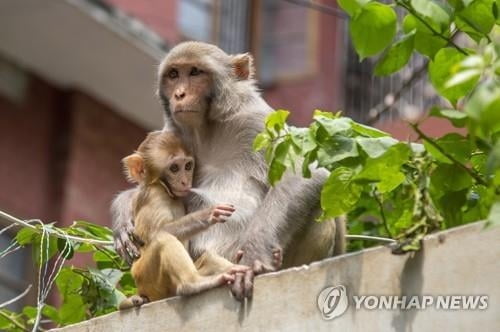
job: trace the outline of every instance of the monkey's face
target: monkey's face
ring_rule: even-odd
[[[162,77],[161,87],[163,96],[168,99],[169,108],[174,121],[182,126],[192,127],[196,128],[202,125],[206,114],[210,105],[210,97],[212,93],[212,82],[211,77],[207,71],[199,64],[192,60],[186,59],[179,59],[166,67]]]
[[[192,182],[194,166],[194,160],[192,157],[182,154],[174,157],[169,160],[160,175],[160,179],[166,183],[174,196],[179,197],[184,197],[188,195],[192,186]]]

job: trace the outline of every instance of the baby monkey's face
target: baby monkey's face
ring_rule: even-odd
[[[160,179],[166,183],[174,196],[179,197],[184,197],[188,195],[192,186],[192,182],[194,166],[194,159],[191,157],[183,154],[178,156],[173,157],[167,162],[166,166],[163,170],[160,175]]]

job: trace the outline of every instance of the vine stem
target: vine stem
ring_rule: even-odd
[[[392,238],[393,237],[389,229],[385,214],[385,213],[382,201],[381,201],[376,189],[374,189],[373,194],[374,197],[379,206],[381,216],[385,230],[390,238]]]
[[[473,170],[469,168],[463,164],[447,152],[440,146],[429,137],[421,131],[417,124],[409,124],[413,129],[418,134],[420,138],[427,142],[435,148],[441,153],[455,164],[461,168],[465,171],[479,184],[486,186],[488,185],[486,181],[482,178]]]
[[[461,53],[465,55],[468,55],[468,53],[454,42],[452,39],[445,36],[434,29],[427,21],[422,18],[410,4],[407,4],[401,1],[395,0],[395,3],[401,7],[405,9],[410,13],[418,20],[428,28],[433,34],[434,35],[446,41]]]
[[[375,236],[361,235],[354,235],[348,234],[350,235],[345,235],[346,239],[359,240],[363,240],[378,241],[382,242],[393,243],[397,242],[396,240],[389,238]]]
[[[88,239],[80,237],[70,235],[62,234],[46,229],[50,234],[58,238],[64,239],[68,239],[73,240],[77,242],[98,245],[112,245],[114,241],[109,241],[92,239]],[[40,232],[40,229],[33,225],[25,221],[15,217],[5,212],[0,210],[0,218],[3,218],[13,223],[27,227]]]

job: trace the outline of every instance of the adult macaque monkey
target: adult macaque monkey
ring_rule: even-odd
[[[344,221],[340,219],[319,223],[313,222],[319,211],[320,190],[328,175],[325,169],[314,170],[312,178],[306,179],[299,175],[287,173],[277,185],[270,188],[267,179],[268,167],[262,154],[252,151],[252,144],[256,135],[263,130],[265,116],[274,110],[262,98],[255,85],[252,58],[249,54],[229,55],[214,45],[197,42],[185,42],[174,47],[160,64],[158,76],[158,94],[164,107],[166,119],[165,128],[173,130],[194,153],[197,164],[193,186],[198,189],[199,195],[193,195],[187,204],[188,211],[196,211],[217,202],[226,202],[235,206],[236,210],[229,222],[210,229],[193,237],[190,242],[190,253],[195,258],[208,250],[236,263],[254,267],[245,274],[237,274],[232,287],[233,294],[239,299],[251,296],[254,274],[273,269],[274,247],[283,249],[283,267],[306,264],[344,251]],[[115,244],[118,252],[130,261],[138,252],[130,236],[133,230],[130,202],[135,190],[122,192],[115,200],[112,209],[114,213]]]
[[[134,237],[142,242],[140,249],[141,257],[132,264],[131,273],[137,285],[138,294],[126,299],[120,303],[120,309],[125,309],[145,303],[176,295],[190,295],[234,281],[234,272],[248,270],[248,267],[234,265],[228,262],[220,269],[225,271],[218,271],[214,274],[204,274],[204,271],[197,269],[183,244],[187,240],[194,235],[207,229],[218,223],[222,223],[233,214],[234,208],[229,205],[220,204],[185,215],[184,205],[181,198],[186,196],[191,189],[194,161],[177,137],[170,133],[157,131],[149,134],[136,152],[122,160],[129,182],[140,184],[132,201],[133,215],[135,223]]]

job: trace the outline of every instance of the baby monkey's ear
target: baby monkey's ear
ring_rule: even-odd
[[[144,160],[142,156],[137,153],[134,153],[124,158],[122,161],[127,179],[130,183],[140,183],[144,181],[145,177],[145,169]]]

